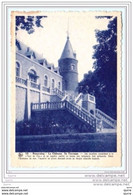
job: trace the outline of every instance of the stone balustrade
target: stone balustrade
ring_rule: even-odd
[[[116,120],[113,119],[109,116],[100,110],[98,109],[96,109],[96,117],[100,118],[100,119],[105,121],[106,122],[114,128],[116,128]]]
[[[40,90],[40,85],[33,82],[30,82],[30,87],[33,88]]]
[[[22,85],[22,86],[26,86],[27,88],[29,82],[29,87],[32,88],[39,90],[41,90],[45,92],[50,93],[50,88],[48,88],[39,84],[38,84],[34,82],[29,81],[28,79],[26,80],[20,77],[16,77],[16,83],[18,83]]]
[[[62,91],[57,88],[54,88],[53,90],[53,94],[58,95],[62,98],[65,96],[65,92]]]
[[[50,88],[48,88],[44,86],[42,86],[42,91],[46,91],[44,92],[50,93]]]
[[[16,77],[16,83],[19,83],[24,85],[27,86],[27,80],[24,79],[19,77]]]

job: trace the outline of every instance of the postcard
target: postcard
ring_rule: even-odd
[[[126,157],[127,151],[131,149],[128,145],[127,139],[130,134],[129,128],[130,124],[129,105],[130,90],[127,87],[128,83],[127,74],[131,77],[128,55],[130,51],[128,48],[128,24],[125,19],[129,17],[125,13],[125,7],[106,8],[92,7],[89,3],[84,7],[85,3],[77,8],[75,3],[75,7],[63,5],[59,8],[47,2],[45,5],[40,3],[34,7],[30,6],[20,7],[8,8],[7,15],[5,18],[7,29],[3,34],[3,44],[7,48],[3,51],[6,58],[5,62],[6,66],[6,78],[7,86],[4,84],[7,93],[6,104],[8,108],[6,115],[6,131],[2,131],[3,135],[3,159],[6,160],[5,174],[10,174],[14,173],[17,176],[13,180],[25,179],[30,182],[33,179],[45,182],[51,178],[50,174],[55,174],[61,182],[63,177],[67,182],[69,176],[74,180],[73,174],[83,174],[75,176],[79,179],[84,178],[84,181],[97,183],[101,181],[104,183],[107,177],[110,183],[113,176],[116,182],[123,182],[122,178],[128,179],[125,175],[130,159]],[[55,181],[54,175],[52,175],[52,179]],[[98,178],[97,179],[97,174],[101,174]],[[60,176],[64,173],[64,177]]]

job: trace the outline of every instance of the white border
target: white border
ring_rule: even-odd
[[[31,4],[31,2],[25,2],[26,7],[30,6],[30,10],[31,10],[31,5],[36,8],[32,8],[37,10],[38,5],[40,4],[50,7],[49,11],[54,9],[51,7],[55,7],[60,10],[62,6],[63,6],[69,10],[68,6],[71,6],[72,10],[76,5],[76,10],[78,9],[82,10],[81,7],[84,6],[83,10],[84,10],[88,9],[85,7],[89,6],[94,9],[99,9],[103,11],[106,9],[106,12],[109,6],[114,6],[114,8],[109,8],[109,12],[111,10],[115,11],[118,10],[122,10],[120,7],[123,7],[123,30],[127,30],[127,40],[124,40],[125,34],[123,34],[123,54],[125,53],[127,54],[124,59],[124,55],[122,55],[122,63],[123,63],[122,67],[125,68],[126,76],[125,76],[123,72],[122,73],[123,80],[122,81],[123,91],[124,93],[127,86],[127,98],[126,95],[123,98],[125,102],[127,99],[127,106],[124,101],[123,109],[124,111],[127,110],[127,120],[128,118],[127,125],[127,135],[123,129],[123,149],[122,147],[123,155],[123,166],[126,159],[127,159],[128,170],[128,176],[130,176],[129,174],[131,165],[131,161],[130,157],[132,148],[130,144],[131,144],[131,132],[130,130],[132,125],[131,122],[131,86],[131,69],[132,71],[131,65],[129,68],[129,64],[131,64],[131,45],[130,41],[131,37],[131,29],[129,29],[131,25],[131,2],[123,2],[121,5],[121,2],[107,2],[77,2],[76,4],[73,2],[62,2],[61,6],[61,2],[35,2]],[[2,129],[7,130],[7,125],[5,122],[10,120],[10,116],[8,115],[7,117],[7,113],[6,110],[9,110],[9,106],[8,95],[9,97],[11,92],[6,92],[7,86],[9,89],[10,85],[10,78],[9,76],[11,71],[9,67],[12,67],[6,62],[9,62],[6,55],[7,54],[7,50],[8,48],[8,53],[10,56],[9,47],[10,41],[9,36],[5,37],[7,36],[3,33],[2,36],[2,47],[3,45],[2,60],[3,64],[9,65],[7,67],[2,65],[2,78],[2,111],[3,115],[2,120]],[[8,31],[8,35],[10,34],[9,27],[10,22],[9,17],[7,20],[7,10],[9,15],[9,8],[10,6],[10,11],[15,9],[16,12],[19,9],[15,6],[22,6],[23,2],[3,2],[2,5],[2,15],[4,19],[3,18],[2,24],[3,28],[3,32],[6,32]],[[5,164],[7,156],[5,155],[3,150],[2,149],[2,154],[4,158],[2,159],[3,175],[3,181],[7,182],[8,179],[11,178],[9,173],[13,173],[13,174],[17,173],[17,169],[15,170],[10,170],[9,167],[5,167]],[[2,140],[2,147],[4,146],[5,149],[7,149],[6,146],[7,140]],[[73,182],[75,179],[72,177],[74,179],[70,179],[64,178],[63,182],[65,181],[69,182]],[[96,171],[95,169],[91,170],[91,173],[98,173],[100,169],[96,168]],[[123,114],[123,127],[125,128],[126,124],[125,117]],[[126,168],[126,166],[124,166],[122,170],[118,169],[120,173],[124,172]],[[124,148],[127,147],[128,151],[127,152],[127,158],[126,158],[125,152]],[[10,179],[13,180],[10,182],[15,182],[18,180],[18,176],[14,179]],[[127,16],[125,18],[124,8],[127,10]],[[111,173],[112,169],[103,169]],[[87,174],[87,170],[83,171],[82,172],[84,177],[86,172]],[[55,182],[58,181],[53,178],[52,178],[51,182]],[[22,176],[23,171],[21,170],[18,174]],[[2,139],[6,134],[6,132],[2,133]],[[112,172],[113,173],[117,172],[117,171],[116,167]],[[48,177],[46,180],[42,178],[43,182],[47,182]],[[4,23],[8,24],[8,29],[6,29],[6,25],[4,25]],[[27,175],[29,171],[31,173],[35,171],[30,171],[30,169],[28,169]],[[90,181],[86,178],[87,179],[83,181],[85,182]],[[21,177],[21,181],[22,180],[26,177]],[[128,20],[124,22],[124,18],[127,19]],[[127,67],[125,66],[125,62],[127,62]],[[7,102],[5,101],[5,97],[7,98]],[[125,139],[126,135],[128,140]],[[124,26],[125,25],[127,25],[127,28],[125,27]],[[71,177],[73,174],[71,171]],[[80,177],[82,183],[82,177]],[[6,68],[8,68],[8,73]],[[127,81],[125,77],[126,77],[127,76]],[[78,169],[76,172],[77,172],[78,175]],[[126,82],[126,86],[124,85]],[[59,173],[58,168],[57,171]],[[57,174],[58,178],[59,174]],[[27,179],[24,181],[28,181]],[[127,48],[127,50],[124,49]],[[77,175],[76,178],[78,178]],[[21,7],[20,10],[22,9]],[[46,177],[46,172],[45,175]],[[60,176],[59,179],[60,181]]]

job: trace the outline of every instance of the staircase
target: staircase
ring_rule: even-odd
[[[66,100],[70,102],[75,102],[75,97],[65,91],[63,92],[58,89],[59,88],[54,88],[53,90],[53,94],[59,96],[57,97],[61,98],[61,102],[62,101]]]
[[[93,118],[95,118],[96,122],[96,128],[99,129],[116,129],[116,120],[113,119],[109,116],[100,110],[98,109],[95,110],[95,116],[89,113],[88,111],[81,107],[77,104],[81,99],[83,94],[82,93],[78,94],[79,95],[72,100],[74,101],[69,100],[73,98],[68,97],[71,96],[65,92],[60,91],[58,88],[55,88],[53,92],[56,95],[61,98],[62,98],[61,101],[67,100],[68,101],[77,108],[85,113],[89,116]]]
[[[66,100],[65,101],[57,102],[51,102],[37,103],[33,103],[31,107],[32,111],[36,111],[51,110],[61,110],[65,109],[81,120],[86,124],[90,126],[92,129],[93,127],[94,133],[96,130],[96,121],[95,117],[92,116],[87,113],[83,110],[81,108],[81,110],[76,106],[72,103]]]
[[[83,94],[81,92],[77,97],[73,97],[69,94],[64,91],[65,92],[60,91],[58,88],[54,88],[53,90],[53,94],[58,96],[61,100],[60,102],[50,102],[36,103],[32,104],[32,111],[50,110],[54,110],[65,109],[72,113],[74,115],[81,120],[92,127],[94,130],[111,129],[115,129],[116,127],[116,121],[109,116],[105,114],[105,113],[98,109],[95,110],[95,115],[93,115],[85,109],[77,104],[81,99]]]

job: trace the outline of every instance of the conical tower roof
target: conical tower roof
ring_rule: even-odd
[[[69,39],[69,35],[67,38],[67,40],[65,46],[60,59],[71,58],[71,59],[75,59],[74,53]]]

